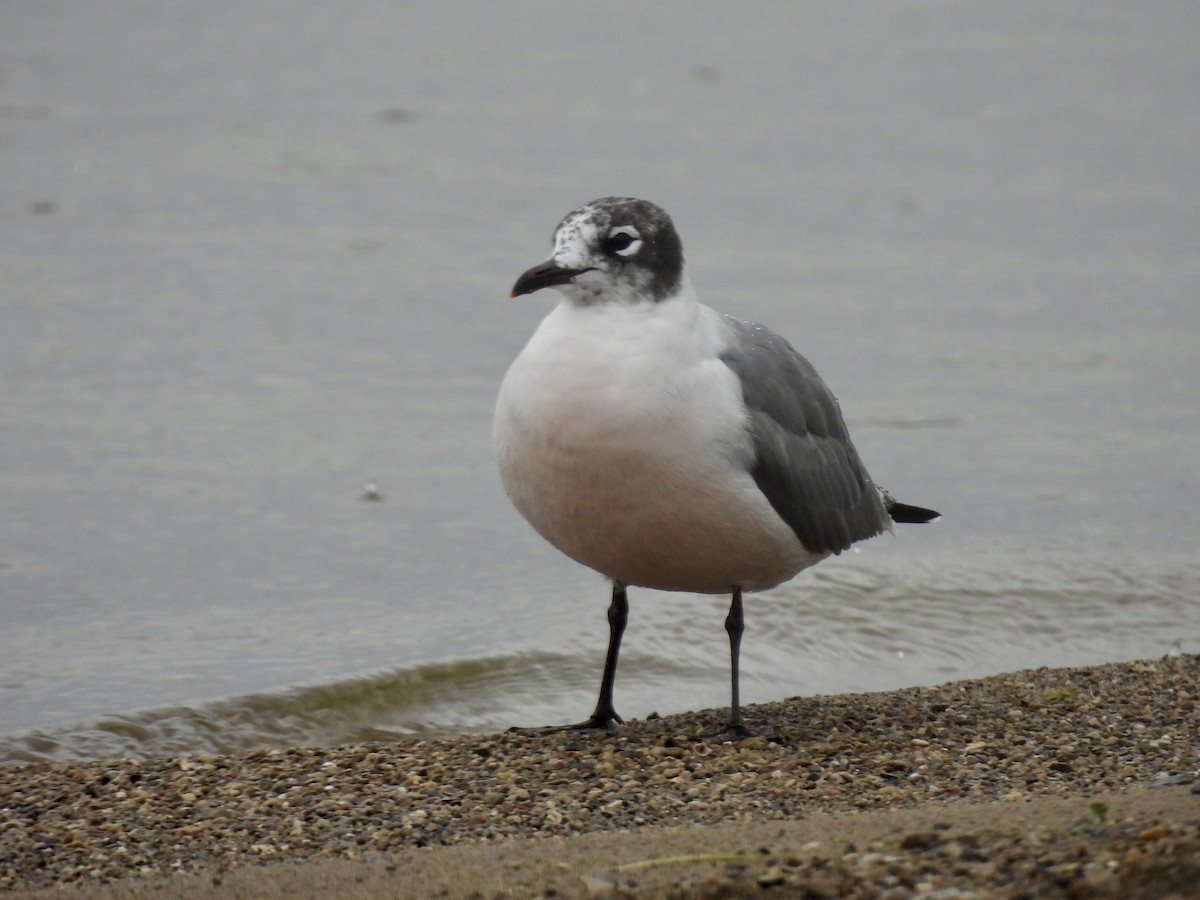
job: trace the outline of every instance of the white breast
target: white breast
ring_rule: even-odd
[[[545,320],[509,370],[498,398],[494,430],[502,480],[517,509],[547,540],[574,559],[626,584],[664,589],[719,593],[739,586],[750,591],[776,585],[821,558],[805,550],[758,489],[747,468],[753,456],[737,378],[718,357],[725,330],[720,315],[698,303],[689,288],[676,297],[656,304],[581,306],[564,301]]]

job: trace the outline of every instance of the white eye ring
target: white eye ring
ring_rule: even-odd
[[[630,257],[637,253],[643,243],[636,228],[629,226],[619,226],[611,230],[604,241],[604,246],[607,252],[622,257]]]

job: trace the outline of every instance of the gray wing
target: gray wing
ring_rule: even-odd
[[[809,551],[839,553],[855,542],[878,534],[891,524],[880,496],[851,442],[837,400],[810,363],[783,338],[764,327],[725,317],[734,337],[720,357],[740,379],[756,456],[750,473],[771,504]]]

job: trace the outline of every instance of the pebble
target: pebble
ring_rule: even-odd
[[[1154,660],[1072,669],[1041,669],[958,683],[869,694],[802,698],[744,708],[745,723],[758,737],[720,744],[703,737],[721,730],[723,709],[628,722],[620,736],[518,733],[210,756],[34,764],[0,768],[0,890],[316,857],[359,859],[411,847],[643,827],[794,818],[808,811],[917,806],[949,798],[992,799],[1118,791],[1129,785],[1192,785],[1200,768],[1200,656],[1181,655]],[[1118,879],[1170,856],[1200,874],[1200,816],[1192,823],[1141,822],[1125,830],[1094,821],[1072,841],[1026,841],[996,834],[986,841],[934,831],[913,831],[890,848],[811,848],[765,860],[737,888],[749,892],[803,886],[811,896],[975,896],[976,885],[1024,885],[1036,896],[1118,890]],[[599,876],[585,887],[594,896],[616,887]]]

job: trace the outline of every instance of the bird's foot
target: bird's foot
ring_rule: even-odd
[[[620,732],[617,725],[624,720],[612,710],[603,712],[597,711],[587,720],[574,724],[559,726],[548,726],[536,728],[529,728],[511,727],[508,732],[530,735],[549,735],[565,733],[585,734],[600,733],[617,736]]]
[[[730,722],[722,731],[702,737],[704,741],[710,743],[719,743],[734,742],[745,739],[752,736],[752,732],[748,729],[739,721],[735,722]]]

